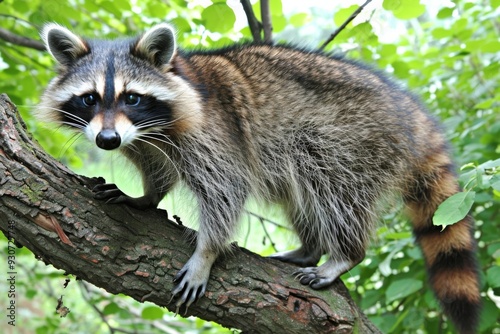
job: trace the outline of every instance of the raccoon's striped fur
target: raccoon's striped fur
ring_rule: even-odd
[[[196,251],[176,277],[173,292],[178,298],[177,305],[189,305],[204,294],[212,265],[218,255],[226,249],[248,197],[252,196],[282,205],[302,244],[298,250],[274,255],[278,259],[303,266],[297,273],[301,283],[316,289],[329,286],[338,276],[351,268],[363,259],[371,231],[381,214],[380,204],[385,198],[397,195],[403,198],[417,240],[423,250],[432,286],[446,313],[462,333],[474,333],[477,323],[480,301],[471,216],[441,232],[441,227],[432,225],[432,217],[439,204],[448,197],[460,191],[445,140],[439,127],[418,100],[382,75],[354,62],[289,47],[247,44],[209,52],[186,52],[177,50],[172,27],[161,23],[137,38],[112,41],[84,40],[61,26],[50,24],[41,32],[47,48],[59,64],[58,76],[52,80],[41,100],[39,111],[51,119],[81,130],[102,149],[120,149],[139,169],[143,177],[145,196],[133,200],[112,185],[104,185],[97,189],[96,197],[114,203],[127,203],[140,208],[155,207],[177,181],[182,181],[195,193],[199,204],[200,222]],[[319,267],[315,267],[322,254],[329,254],[329,260]]]

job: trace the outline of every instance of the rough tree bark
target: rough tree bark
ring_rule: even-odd
[[[149,301],[174,311],[176,306],[171,300],[172,279],[194,250],[193,243],[186,242],[188,235],[196,233],[167,219],[167,212],[160,210],[139,211],[123,205],[110,205],[94,200],[90,189],[98,180],[76,175],[45,153],[27,131],[17,111],[6,95],[0,95],[0,228],[6,236],[15,238],[16,244],[27,247],[41,260],[113,293],[123,293],[139,301]],[[352,300],[342,282],[338,281],[331,289],[315,291],[296,282],[290,274],[296,267],[273,260],[264,258],[234,245],[232,253],[217,261],[212,271],[207,293],[185,313],[182,307],[181,315],[192,315],[219,323],[227,327],[242,329],[245,333],[352,333],[379,333]]]

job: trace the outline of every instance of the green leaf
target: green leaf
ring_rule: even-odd
[[[334,15],[334,21],[337,26],[339,26],[343,24],[359,7],[359,5],[352,5],[352,6],[338,10]],[[348,25],[352,25],[352,21],[351,23]]]
[[[153,306],[149,306],[149,307],[144,308],[141,315],[143,319],[151,320],[155,320],[163,318],[164,312],[160,307]]]
[[[271,20],[273,27],[273,32],[279,32],[283,30],[286,27],[287,23],[287,22],[286,18],[282,15],[276,16],[272,15]]]
[[[29,2],[27,1],[14,1],[12,4],[13,8],[17,11],[20,12],[26,12],[28,11],[30,7],[29,6]]]
[[[500,267],[496,266],[489,268],[486,273],[486,275],[487,281],[490,286],[490,287],[495,288],[500,287]]]
[[[236,17],[233,11],[227,4],[223,3],[216,3],[211,5],[204,9],[201,15],[204,24],[207,29],[213,32],[218,32],[223,33],[228,31],[232,29],[236,20]]]
[[[478,168],[483,170],[488,169],[490,169],[500,167],[500,159],[495,159],[497,160],[490,160],[485,162],[478,166]]]
[[[487,109],[491,107],[495,101],[495,99],[491,98],[493,99],[488,99],[479,103],[478,103],[472,108],[477,109]]]
[[[457,33],[463,30],[467,27],[468,21],[466,18],[461,18],[454,22],[451,28],[451,30]]]
[[[283,14],[282,5],[282,1],[280,0],[270,0],[270,4],[269,7],[270,11],[273,16],[281,15]]]
[[[401,0],[384,0],[383,3],[383,7],[384,9],[392,11],[397,9],[401,4]]]
[[[483,301],[483,306],[480,318],[480,333],[492,333],[492,328],[497,324],[499,312],[498,308],[494,302],[488,299]],[[490,329],[489,331],[486,330]]]
[[[403,61],[401,61],[397,60],[391,64],[394,69],[394,74],[400,78],[406,78],[408,77],[410,73],[410,69],[407,64]]]
[[[112,302],[110,303],[104,307],[103,312],[104,315],[116,314],[117,313],[120,311],[120,308],[116,303]]]
[[[437,18],[442,19],[451,17],[453,13],[454,9],[455,8],[451,8],[445,7],[438,11]]]
[[[492,8],[496,8],[500,6],[500,0],[490,0],[490,1]]]
[[[410,232],[394,232],[390,233],[387,233],[385,236],[386,239],[391,240],[397,240],[410,238],[412,237],[412,233]]]
[[[183,32],[187,32],[191,31],[191,27],[188,21],[188,20],[185,19],[180,17],[179,17],[172,19],[170,22],[175,26],[176,30],[178,33]]]
[[[399,19],[406,20],[416,18],[424,14],[425,10],[425,6],[421,4],[419,0],[384,0],[383,5],[384,9],[392,11],[395,17]]]
[[[307,13],[299,13],[292,15],[289,19],[290,23],[295,27],[300,27],[304,25],[306,23],[310,21],[310,15]]]
[[[444,228],[449,225],[452,225],[457,222],[463,219],[467,215],[471,208],[474,202],[475,196],[475,192],[471,191],[467,192],[461,192],[453,195],[440,204],[437,210],[434,215],[433,220],[433,224],[436,226],[442,226],[444,230]]]
[[[386,297],[386,302],[389,303],[395,300],[401,299],[414,293],[423,288],[423,284],[421,280],[407,278],[409,279],[402,279],[394,282],[389,285],[385,293]]]
[[[487,42],[480,47],[480,51],[483,52],[492,53],[496,53],[500,51],[500,41],[496,40],[491,40]]]
[[[382,57],[392,57],[397,55],[397,46],[393,44],[383,44],[379,52]]]
[[[37,295],[38,291],[35,289],[28,289],[25,296],[27,297],[25,298],[32,299]]]
[[[164,3],[160,2],[150,2],[147,7],[149,11],[150,15],[153,15],[157,17],[164,17],[166,16],[168,12],[168,8],[167,7]]]
[[[453,33],[451,30],[439,27],[432,30],[432,36],[437,39],[449,37],[453,35]]]
[[[120,18],[121,18],[122,15],[122,11],[117,7],[117,4],[111,1],[104,1],[100,3],[101,8],[107,11],[115,16],[115,17]]]
[[[474,52],[478,50],[484,43],[484,39],[477,39],[475,40],[470,40],[465,43],[465,49],[468,51]]]

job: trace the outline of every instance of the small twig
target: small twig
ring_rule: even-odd
[[[276,253],[278,251],[275,244],[272,239],[271,236],[267,230],[266,226],[265,225],[265,220],[263,217],[259,217],[259,221],[261,224],[263,230],[265,234],[265,235],[270,242],[272,247]]]
[[[340,32],[365,8],[371,1],[372,0],[367,0],[364,4],[359,7],[344,23],[333,32],[327,40],[323,43],[319,49],[319,50],[323,50],[329,43],[333,41]]]
[[[99,316],[108,328],[110,333],[114,333],[115,332],[115,328],[110,324],[105,314],[92,302],[90,294],[90,290],[85,282],[78,282],[79,287],[83,298],[87,303]]]
[[[12,19],[16,21],[23,22],[23,23],[31,26],[38,30],[39,28],[39,26],[33,23],[18,17],[13,15],[7,14],[0,14],[0,17],[4,17],[10,19]],[[0,0],[0,4],[2,1],[3,0]]]
[[[258,21],[253,11],[252,6],[249,0],[240,0],[241,3],[245,12],[252,35],[255,42],[260,42],[262,41],[261,34],[262,26],[261,22]]]
[[[249,215],[253,216],[258,219],[262,221],[267,222],[271,224],[280,228],[286,229],[291,231],[292,229],[286,226],[281,225],[264,217],[247,210],[244,211]]]
[[[269,0],[262,0],[260,1],[261,7],[261,13],[262,23],[264,34],[264,41],[269,44],[272,40],[272,33],[273,29],[272,25],[270,9]]]
[[[17,35],[13,33],[8,30],[1,28],[0,29],[0,39],[2,39],[13,44],[21,46],[27,47],[41,51],[45,51],[46,49],[43,43],[39,41],[22,36]]]

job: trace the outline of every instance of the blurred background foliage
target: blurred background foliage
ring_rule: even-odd
[[[500,333],[500,159],[500,0],[381,0],[370,3],[325,49],[361,60],[394,76],[423,100],[433,114],[443,122],[445,131],[452,144],[463,187],[476,193],[473,211],[476,221],[484,305],[480,328],[481,333]],[[195,1],[173,0],[95,1],[87,0],[0,0],[0,29],[39,41],[38,31],[45,22],[59,22],[83,35],[110,38],[136,34],[157,22],[169,21],[176,26],[179,44],[186,49],[214,48],[252,37],[245,16],[238,0],[201,0]],[[184,319],[152,304],[141,304],[123,295],[113,295],[72,277],[68,287],[64,290],[65,274],[38,261],[24,248],[17,251],[17,333],[219,333],[232,331],[194,318]],[[374,323],[385,333],[453,333],[451,327],[443,317],[430,291],[420,250],[416,247],[409,225],[401,215],[394,213],[385,217],[363,262],[342,277],[354,298]],[[0,41],[0,93],[6,92],[17,105],[27,125],[42,146],[55,157],[79,173],[91,176],[104,176],[108,182],[114,182],[131,194],[141,194],[140,181],[132,168],[126,168],[118,155],[104,155],[80,137],[34,119],[33,110],[44,87],[54,74],[52,58],[45,52]],[[274,40],[317,49],[364,1],[290,1],[270,0]],[[264,255],[292,248],[297,244],[287,229],[278,208],[261,208],[250,203],[238,237],[239,244]],[[189,209],[193,198],[180,188],[160,204],[171,214],[179,215],[188,225],[195,226],[196,216]],[[64,294],[64,304],[72,310],[65,319],[54,314],[59,296]],[[0,241],[5,257],[7,242],[2,234]],[[0,282],[1,292],[8,289],[3,275]],[[253,1],[253,6],[259,20],[259,1]],[[3,292],[0,299],[3,310],[6,298]]]

